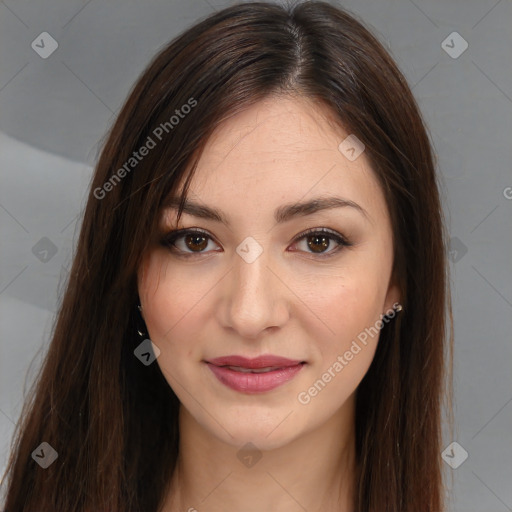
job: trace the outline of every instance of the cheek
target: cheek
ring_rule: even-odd
[[[319,316],[329,329],[327,336],[316,333],[311,322],[310,327],[310,338],[314,344],[311,370],[305,380],[297,398],[300,404],[311,403],[312,407],[305,407],[304,413],[313,417],[317,415],[323,418],[335,413],[349,398],[355,391],[367,372],[375,355],[380,329],[375,329],[376,322],[380,317],[380,300],[379,285],[371,275],[356,273],[353,268],[348,277],[326,280],[322,294],[314,294],[309,302],[312,310],[319,312]]]
[[[314,290],[308,292],[308,297],[306,301],[311,310],[317,314],[327,328],[330,347],[333,339],[338,340],[338,349],[340,341],[344,343],[356,336],[367,327],[373,325],[380,316],[385,295],[387,282],[387,268],[380,274],[365,264],[342,267],[337,273],[316,278]]]
[[[199,337],[194,335],[199,332],[202,324],[198,316],[201,310],[199,304],[209,286],[203,282],[200,286],[183,273],[176,272],[176,267],[169,263],[168,258],[157,250],[149,256],[144,268],[143,276],[139,281],[139,294],[144,307],[144,318],[151,339],[163,352],[176,351],[191,351],[193,340]],[[187,343],[182,339],[186,332]]]
[[[325,384],[328,389],[318,394],[317,407],[324,407],[331,412],[341,405],[355,390],[366,373],[374,357],[380,333],[380,320],[388,282],[390,263],[382,252],[369,247],[365,251],[361,250],[346,264],[339,267],[335,273],[331,272],[315,279],[316,285],[307,302],[310,307],[328,328],[320,334],[313,327],[313,320],[310,325],[310,339],[315,340],[314,363],[308,385],[314,386],[319,378],[319,389]],[[316,389],[312,389],[312,394],[316,393]]]

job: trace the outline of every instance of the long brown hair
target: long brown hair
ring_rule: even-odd
[[[430,140],[412,93],[390,55],[367,29],[350,14],[325,2],[308,2],[288,7],[264,3],[243,3],[217,12],[180,34],[154,58],[134,87],[107,137],[94,174],[71,270],[56,320],[47,356],[22,410],[8,465],[5,509],[11,512],[34,511],[97,512],[101,510],[156,512],[162,502],[177,461],[179,434],[177,421],[179,402],[156,363],[145,367],[133,354],[140,341],[137,332],[137,270],[155,232],[164,200],[185,180],[179,196],[183,199],[207,139],[222,121],[274,93],[307,97],[327,106],[336,121],[365,144],[367,155],[384,191],[394,230],[394,274],[400,287],[404,311],[382,330],[374,360],[357,390],[356,425],[357,481],[354,509],[359,512],[438,512],[444,508],[440,452],[443,397],[452,395],[450,386],[452,342],[444,225]],[[55,462],[43,470],[30,455],[44,441],[59,453]]]

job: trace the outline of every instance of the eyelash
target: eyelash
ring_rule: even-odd
[[[296,244],[303,239],[315,235],[323,236],[328,235],[327,238],[335,241],[339,246],[331,252],[325,253],[316,253],[309,252],[308,254],[312,255],[317,259],[325,259],[333,256],[339,252],[343,247],[349,247],[354,245],[339,233],[323,228],[312,228],[297,235],[292,244]],[[162,238],[161,244],[175,253],[178,257],[189,258],[206,254],[206,252],[187,252],[176,248],[175,244],[177,240],[188,235],[198,235],[213,240],[213,238],[205,231],[198,229],[192,229],[188,228],[171,231]]]

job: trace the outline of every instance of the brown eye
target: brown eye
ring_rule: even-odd
[[[308,243],[307,241],[308,246],[313,252],[317,253],[321,253],[329,248],[329,243],[330,237],[323,235],[319,236],[317,235],[307,236]]]
[[[324,229],[311,229],[299,235],[293,245],[298,245],[306,241],[305,247],[301,248],[299,252],[316,255],[320,258],[329,257],[335,254],[341,249],[353,245],[340,234],[323,228]],[[208,253],[209,242],[215,243],[211,237],[205,232],[195,229],[175,230],[168,234],[161,240],[161,244],[179,256],[189,257]],[[337,245],[330,251],[333,240]]]
[[[190,249],[196,252],[196,248],[200,252],[206,248],[208,244],[206,236],[194,234],[189,234],[184,237],[186,246]]]
[[[208,244],[212,239],[207,233],[197,230],[177,230],[168,234],[161,240],[161,244],[179,255],[188,256],[195,254],[201,254],[205,252],[208,246]]]
[[[339,252],[344,247],[348,247],[352,245],[350,242],[339,233],[322,228],[323,229],[311,229],[298,235],[294,244],[298,246],[304,241],[306,246],[299,249],[304,253],[316,255],[320,258],[329,257]],[[334,240],[334,249],[329,250],[331,247]]]

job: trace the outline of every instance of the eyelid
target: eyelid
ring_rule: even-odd
[[[330,235],[335,239],[339,238],[343,243],[348,246],[353,245],[345,236],[340,233],[329,228],[325,228],[321,227],[322,228],[309,228],[298,234],[294,239],[293,243],[301,239],[310,234],[314,234],[319,233]]]
[[[326,253],[305,253],[317,259],[328,258],[338,253],[341,248],[354,246],[348,239],[339,232],[323,227],[318,228],[309,228],[296,235],[291,243],[293,245],[310,235],[317,234],[325,234],[331,239],[338,243],[338,247]],[[176,240],[188,234],[198,234],[203,235],[219,245],[215,238],[207,231],[201,228],[190,227],[188,228],[181,228],[173,230],[164,235],[161,240],[161,244],[165,247],[171,250],[180,257],[193,257],[208,254],[207,252],[185,252],[178,249],[173,245]],[[304,252],[302,251],[292,251],[295,252]]]

